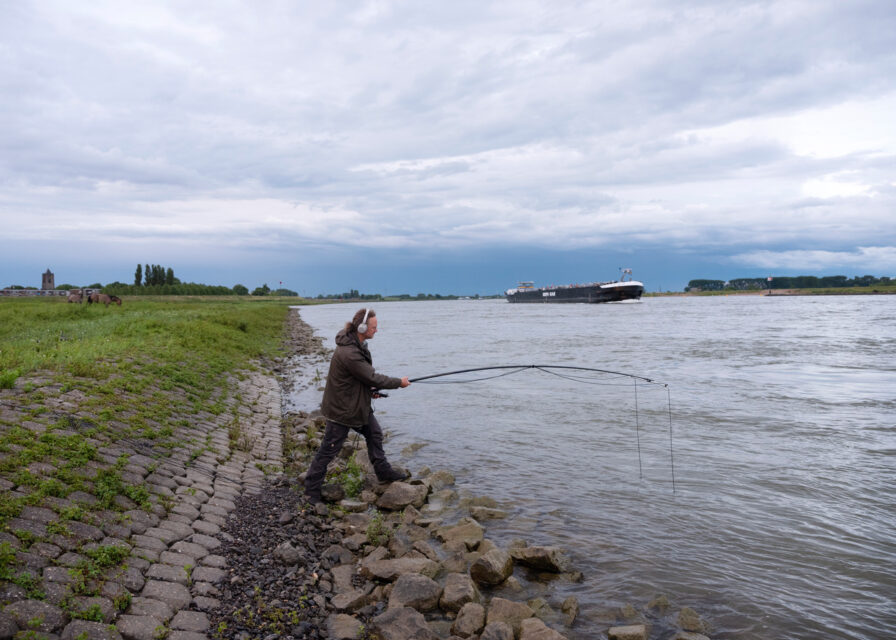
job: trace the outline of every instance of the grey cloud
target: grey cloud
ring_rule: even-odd
[[[170,238],[98,216],[113,210],[138,222],[153,205],[164,213],[172,202],[269,200],[356,212],[370,230],[330,241],[325,226],[284,228],[248,208],[240,236],[212,231],[201,242],[288,245],[292,243],[470,246],[511,243],[627,242],[628,238],[683,247],[733,245],[774,223],[777,239],[821,241],[848,225],[851,241],[868,244],[895,200],[892,190],[893,149],[824,159],[800,157],[773,136],[716,142],[688,132],[747,118],[769,117],[893,92],[896,20],[888,2],[838,3],[643,2],[608,8],[603,3],[469,3],[459,4],[233,5],[227,10],[206,5],[161,4],[141,7],[22,3],[9,8],[2,27],[0,158],[6,192],[0,199],[0,221],[26,208],[50,220],[73,213],[94,219],[97,232],[116,237]],[[854,171],[878,193],[874,198],[809,199],[798,193],[802,181]],[[196,213],[215,220],[215,206]]]

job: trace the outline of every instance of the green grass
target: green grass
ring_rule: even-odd
[[[364,480],[365,475],[362,469],[355,459],[356,451],[346,462],[344,468],[340,471],[328,473],[327,481],[339,483],[343,488],[347,497],[353,498],[360,495]]]
[[[0,527],[26,504],[39,504],[45,496],[63,498],[72,491],[89,489],[100,500],[96,508],[111,508],[116,495],[122,495],[147,508],[150,496],[145,486],[123,483],[121,474],[128,460],[96,471],[88,469],[100,454],[87,438],[139,440],[161,457],[190,444],[177,440],[177,429],[192,423],[191,416],[200,414],[219,415],[228,409],[228,397],[233,401],[228,381],[255,367],[258,359],[280,355],[285,315],[292,300],[177,298],[126,300],[120,308],[68,304],[61,299],[0,299],[0,393],[10,395],[21,414],[38,425],[27,427],[15,420],[0,421],[0,475],[32,489],[27,496],[0,495]],[[74,394],[74,407],[65,412],[48,409],[46,401],[63,393]],[[26,467],[36,463],[52,465],[50,475],[32,473]]]
[[[48,370],[68,374],[75,377],[105,380],[116,373],[116,361],[131,359],[152,359],[158,362],[159,372],[173,378],[174,383],[192,384],[202,371],[181,366],[200,357],[210,369],[224,370],[269,353],[276,348],[287,306],[283,302],[211,301],[176,300],[172,301],[126,301],[122,307],[102,307],[67,304],[60,299],[0,299],[0,384],[9,386],[9,379],[40,370]]]

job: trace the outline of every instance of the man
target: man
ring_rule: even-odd
[[[395,378],[376,373],[372,365],[372,357],[366,343],[376,335],[378,322],[373,309],[359,309],[336,337],[336,348],[331,361],[320,411],[327,420],[324,439],[306,475],[305,494],[310,503],[321,502],[321,489],[328,465],[340,450],[351,428],[365,437],[369,457],[377,477],[383,483],[407,478],[410,474],[397,471],[388,463],[383,448],[383,434],[371,408],[371,400],[379,389],[405,388],[411,385],[407,377]]]

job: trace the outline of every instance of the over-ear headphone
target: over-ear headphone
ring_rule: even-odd
[[[358,325],[357,332],[362,334],[367,332],[368,329],[367,322],[369,312],[369,308],[365,310],[365,313],[361,323]]]

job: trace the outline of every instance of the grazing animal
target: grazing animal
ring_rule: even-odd
[[[100,293],[93,293],[88,296],[88,304],[97,303],[101,303],[108,307],[110,303],[115,302],[120,306],[122,301],[118,297]]]
[[[83,295],[81,291],[72,290],[69,294],[67,298],[67,303],[76,303],[81,304],[83,299]]]

